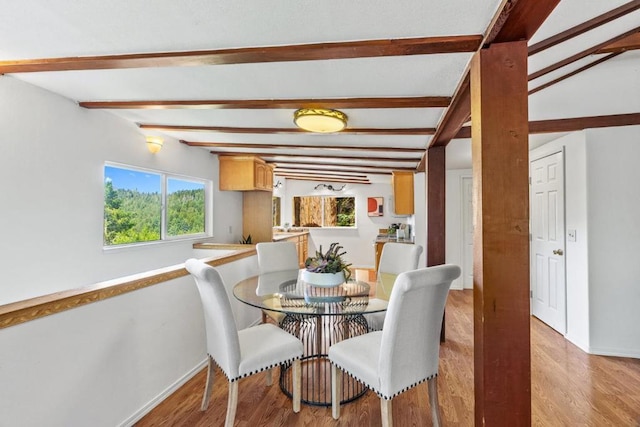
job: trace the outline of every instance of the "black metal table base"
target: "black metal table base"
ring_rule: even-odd
[[[331,406],[331,365],[327,357],[328,349],[331,345],[344,339],[363,334],[368,332],[368,326],[365,318],[360,314],[351,314],[337,313],[328,315],[295,315],[287,314],[280,327],[301,339],[304,345],[304,354],[301,367],[302,381],[302,403],[318,406]],[[342,393],[341,404],[350,402],[360,397],[366,393],[367,389],[364,385],[343,372],[342,377]],[[280,377],[280,386],[285,395],[292,396],[293,387],[290,363],[282,366]]]

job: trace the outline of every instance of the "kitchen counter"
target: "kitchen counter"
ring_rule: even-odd
[[[280,232],[273,232],[273,236],[272,240],[275,241],[281,241],[286,240],[293,237],[297,237],[307,235],[309,234],[309,231],[305,230],[304,231],[300,231]]]
[[[377,235],[376,239],[375,239],[374,243],[383,243],[392,242],[403,243],[414,244],[415,242],[413,238],[402,238],[390,237],[386,235]]]

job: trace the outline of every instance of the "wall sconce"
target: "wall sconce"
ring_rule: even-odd
[[[163,145],[163,139],[162,137],[154,136],[147,136],[146,139],[147,147],[150,152],[154,154],[159,152],[161,149]]]
[[[280,188],[284,185],[283,184],[279,179],[274,185],[273,183],[273,188]]]
[[[339,188],[335,188],[331,185],[323,184],[319,184],[315,187],[314,188],[315,190],[324,189],[328,189],[328,190],[336,192],[341,191],[345,188],[346,185],[341,185],[343,186]]]

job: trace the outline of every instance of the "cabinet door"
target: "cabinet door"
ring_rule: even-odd
[[[256,189],[265,189],[266,185],[266,169],[267,169],[266,165],[262,164],[263,163],[256,162],[254,168],[255,166],[255,180],[254,185]]]
[[[414,201],[413,192],[414,194],[413,172],[397,171],[392,171],[392,182],[394,198],[394,209],[396,214],[405,215],[409,215],[414,214]]]
[[[375,272],[377,273],[379,265],[382,249],[385,243],[383,242],[379,242],[375,243]]]

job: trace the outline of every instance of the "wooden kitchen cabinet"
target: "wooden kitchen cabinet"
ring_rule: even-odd
[[[375,271],[377,274],[378,269],[383,247],[386,242],[379,242],[379,241],[375,243]]]
[[[273,166],[256,156],[221,156],[219,158],[219,187],[221,191],[273,191]]]
[[[394,202],[394,213],[400,215],[410,215],[414,214],[414,174],[410,171],[392,171],[392,183]]]

